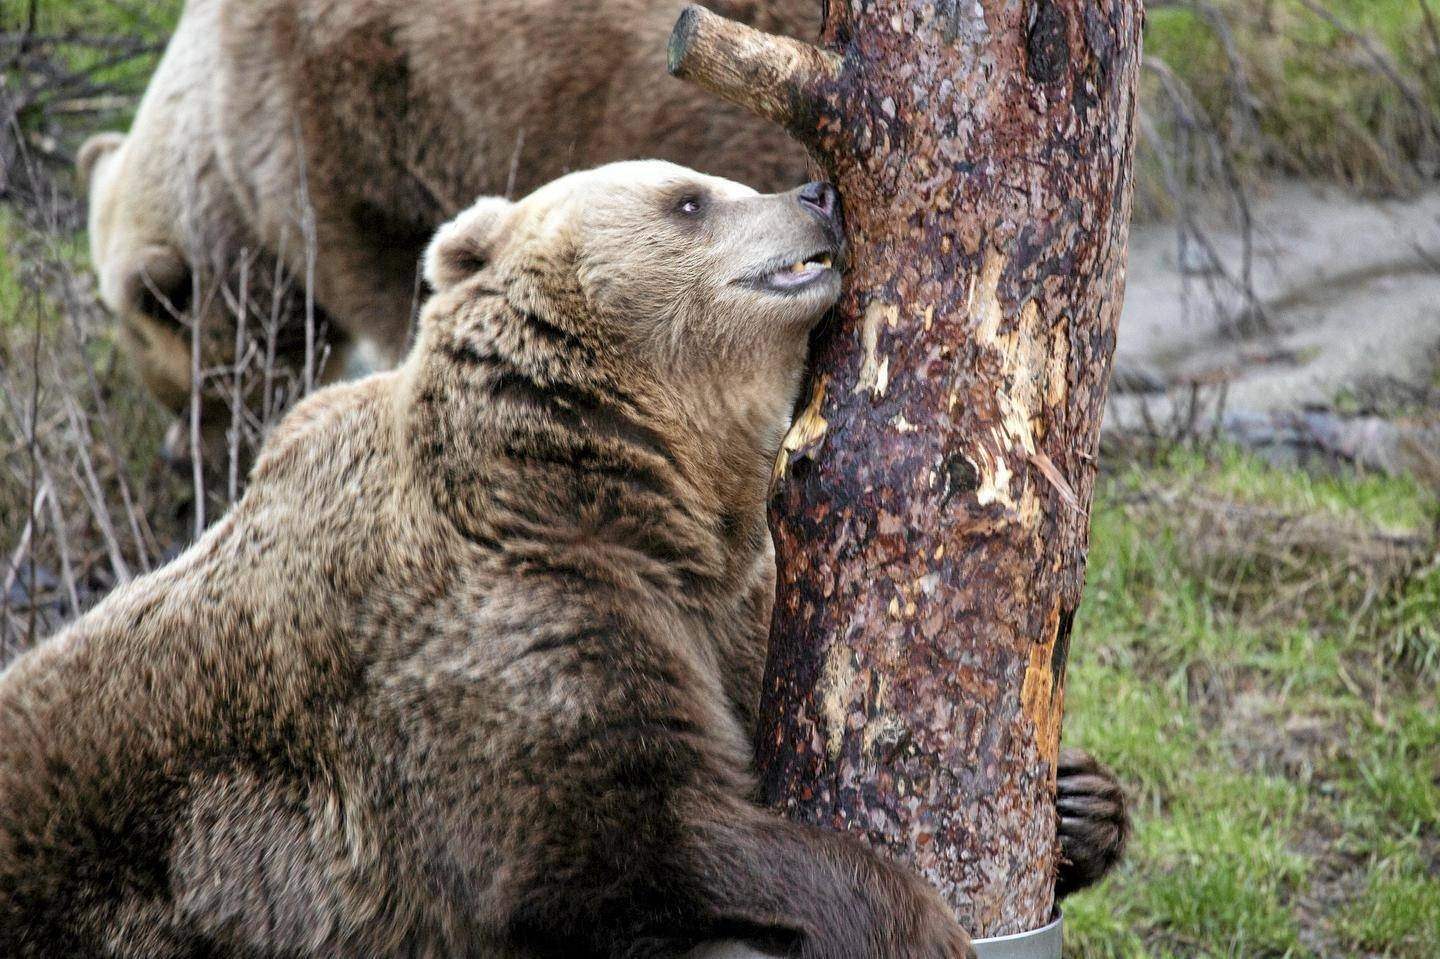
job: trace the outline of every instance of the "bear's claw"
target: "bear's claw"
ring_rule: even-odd
[[[1060,853],[1055,892],[1057,900],[1095,883],[1111,870],[1124,854],[1131,827],[1123,791],[1113,773],[1080,748],[1061,749],[1057,771],[1056,804]]]

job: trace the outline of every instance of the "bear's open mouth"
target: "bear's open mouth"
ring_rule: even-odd
[[[795,292],[814,283],[834,270],[832,253],[828,250],[820,250],[798,259],[773,261],[761,270],[745,278],[741,282],[759,289],[772,292]]]

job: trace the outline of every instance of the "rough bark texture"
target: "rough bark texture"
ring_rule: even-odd
[[[835,0],[827,6],[821,51],[807,51],[692,8],[672,37],[671,70],[782,124],[808,146],[842,192],[852,264],[837,319],[816,342],[814,390],[786,443],[773,519],[781,573],[759,734],[765,796],[795,818],[857,832],[912,862],[951,899],[975,936],[1034,929],[1049,919],[1056,851],[1053,795],[1070,627],[1081,595],[1098,436],[1124,282],[1142,8],[1139,0]]]

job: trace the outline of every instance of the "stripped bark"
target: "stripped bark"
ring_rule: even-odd
[[[1081,594],[1100,421],[1123,290],[1142,9],[1140,0],[831,0],[819,48],[769,36],[694,7],[685,11],[670,41],[671,71],[786,127],[835,181],[844,199],[852,262],[837,320],[817,337],[813,389],[786,444],[772,520],[781,572],[758,738],[766,798],[796,818],[854,831],[910,861],[949,897],[974,935],[997,935],[1038,927],[1050,917],[1056,851],[1053,794],[1070,629]]]

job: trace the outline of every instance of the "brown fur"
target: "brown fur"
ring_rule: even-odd
[[[962,957],[969,949],[947,908],[924,883],[848,838],[791,823],[750,805],[749,729],[773,592],[773,553],[763,514],[768,471],[798,386],[808,329],[839,292],[833,270],[792,295],[756,288],[750,280],[836,244],[835,224],[801,207],[794,193],[770,197],[665,164],[644,162],[567,177],[516,205],[487,202],[442,231],[427,262],[439,293],[425,310],[420,341],[401,370],[322,391],[298,406],[268,441],[244,498],[183,557],[130,584],[0,674],[0,953],[9,956],[675,956],[706,940],[739,937],[813,957]],[[703,213],[679,212],[686,197],[700,197]]]
[[[246,219],[234,181],[225,174],[219,148],[228,130],[216,81],[216,48],[222,4],[216,0],[191,0],[155,73],[128,134],[101,133],[89,139],[80,150],[77,164],[88,194],[88,235],[102,300],[119,320],[120,341],[146,387],[161,404],[181,413],[191,399],[191,329],[201,329],[202,367],[210,368],[230,361],[235,344],[236,304],[244,299],[251,338],[258,342],[263,327],[275,323],[278,385],[292,396],[299,391],[287,379],[300,376],[305,354],[305,323],[311,316],[322,331],[328,324],[323,305],[308,307],[296,277],[303,278],[305,246],[300,229],[267,247]],[[211,440],[223,437],[229,415],[224,402],[207,394],[203,423]],[[344,336],[337,344],[342,354],[320,371],[331,379],[343,370]],[[291,262],[287,250],[299,252],[300,269],[284,272]],[[293,210],[296,199],[276,197],[272,201]]]

